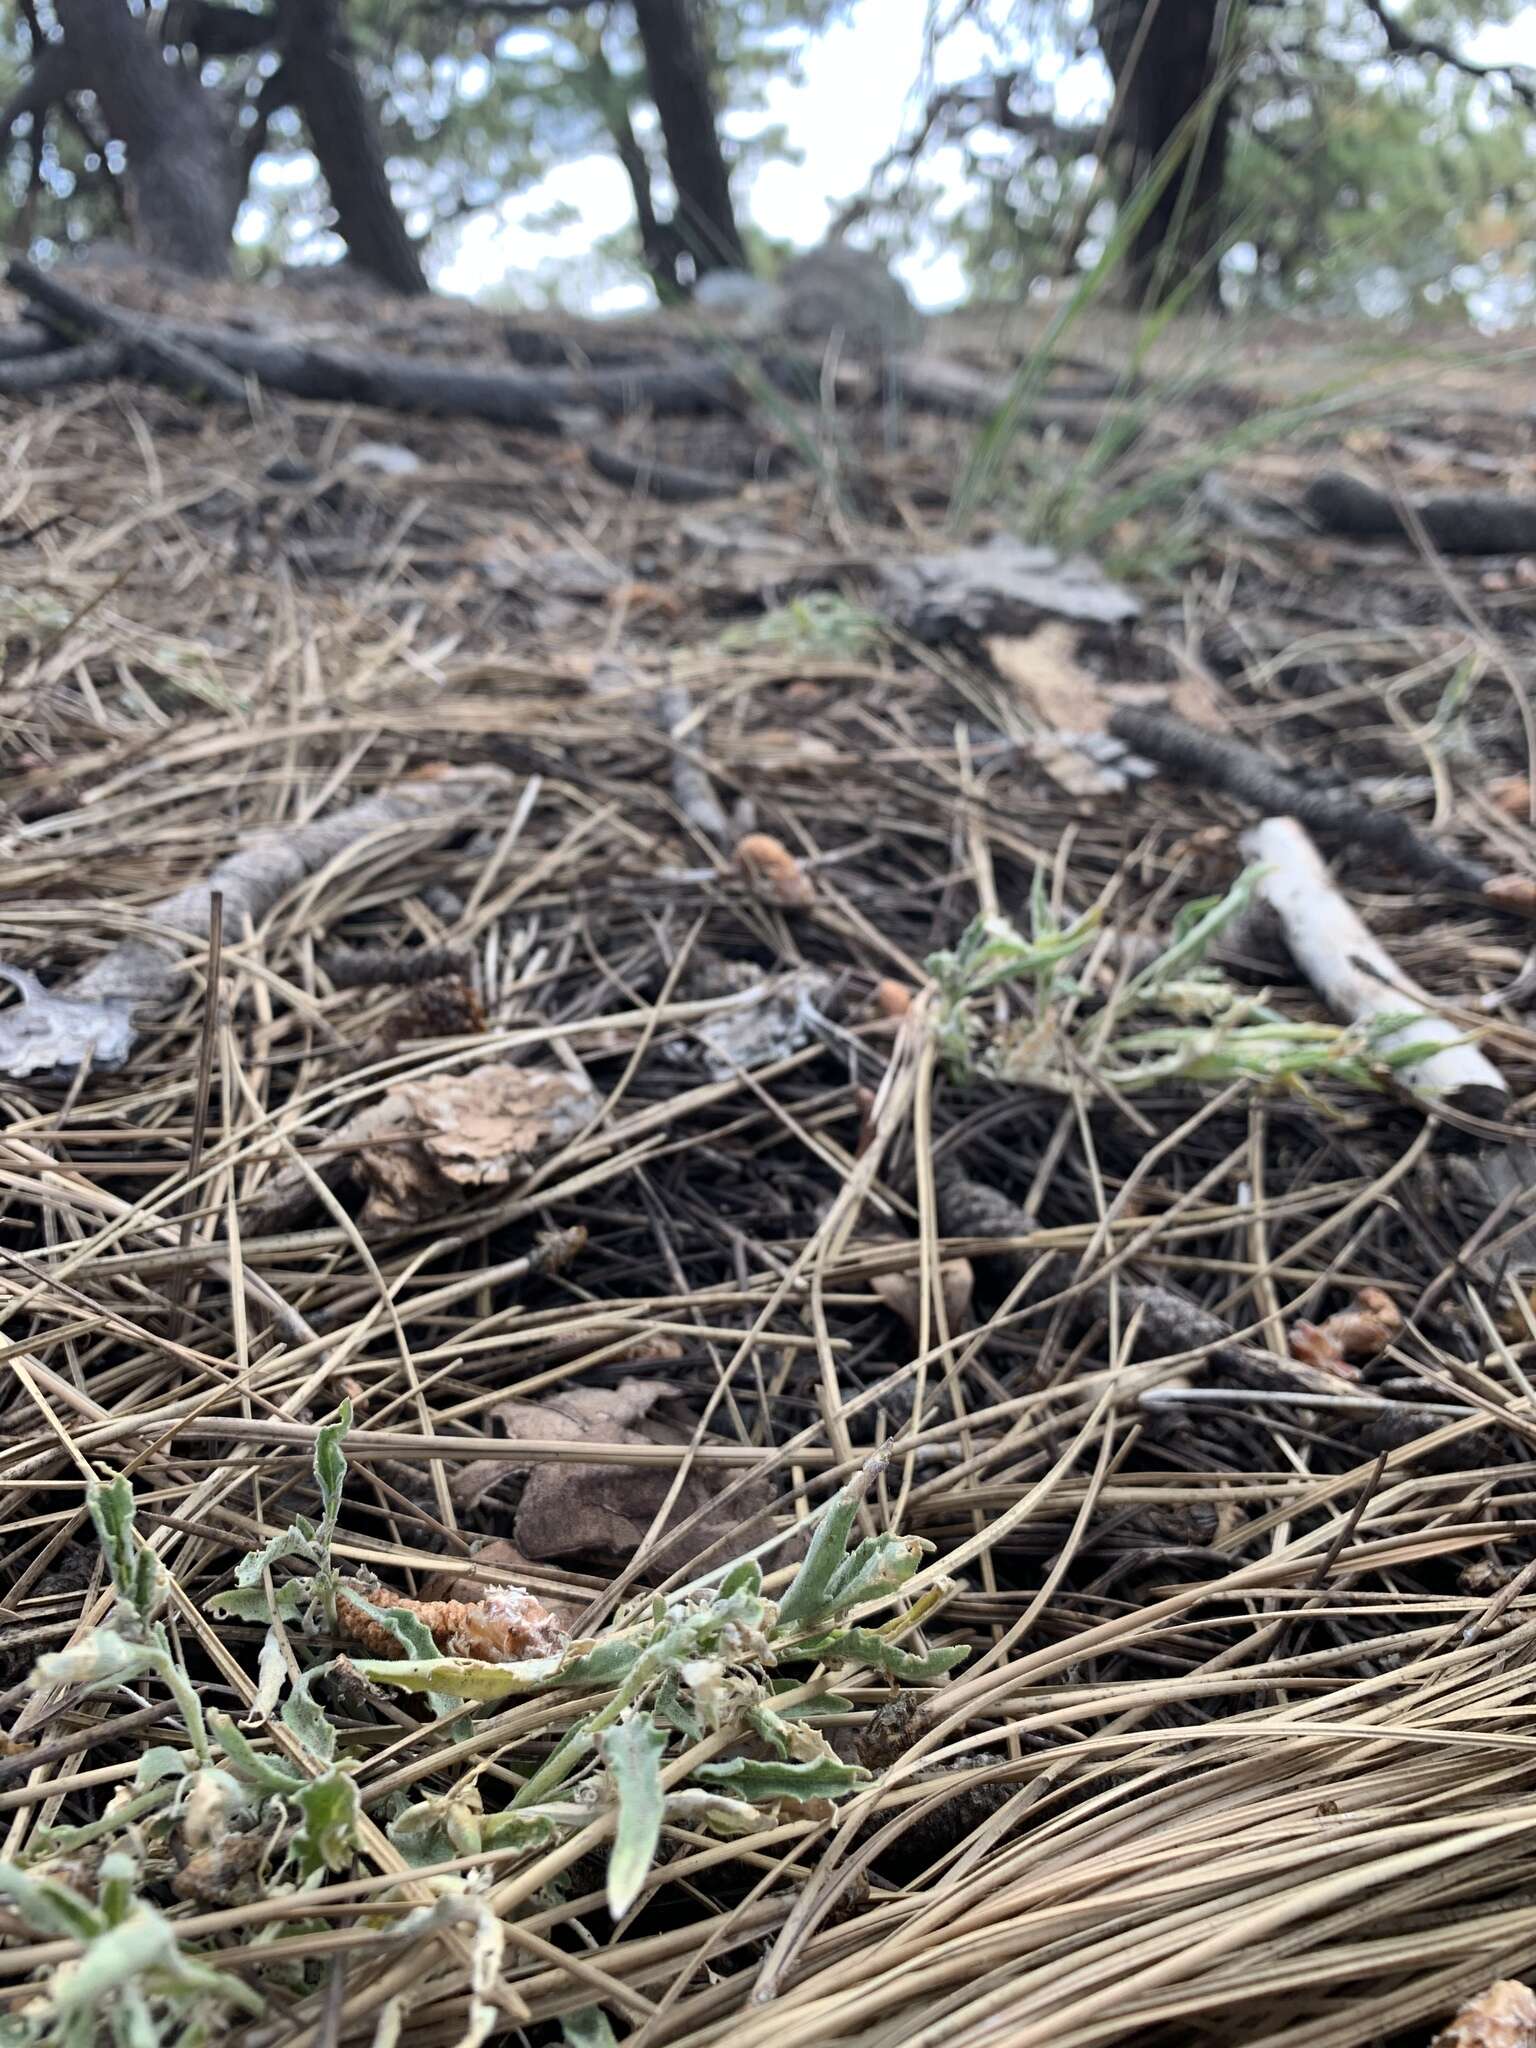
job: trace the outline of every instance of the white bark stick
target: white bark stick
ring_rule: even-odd
[[[1359,1024],[1412,1011],[1412,1018],[1377,1041],[1384,1051],[1411,1045],[1431,1045],[1426,1056],[1397,1070],[1402,1086],[1431,1104],[1446,1103],[1482,1117],[1499,1118],[1509,1104],[1509,1090],[1499,1072],[1475,1045],[1468,1042],[1465,1028],[1436,1013],[1431,998],[1398,968],[1337,890],[1310,835],[1294,817],[1268,817],[1242,836],[1244,855],[1268,869],[1259,884],[1259,896],[1278,916],[1294,961],[1338,1019]]]

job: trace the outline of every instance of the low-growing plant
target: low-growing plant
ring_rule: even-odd
[[[1311,1094],[1311,1083],[1332,1079],[1372,1092],[1387,1087],[1392,1072],[1425,1057],[1426,1044],[1396,1041],[1414,1013],[1391,1013],[1361,1026],[1290,1020],[1258,995],[1240,989],[1206,957],[1217,938],[1251,902],[1261,869],[1248,868],[1224,895],[1193,902],[1177,917],[1167,946],[1096,1008],[1082,1003],[1069,1019],[1061,999],[1088,993],[1064,968],[1087,951],[1101,924],[1097,909],[1061,927],[1050,913],[1039,875],[1032,896],[1030,937],[999,915],[975,919],[953,949],[932,954],[925,964],[939,991],[934,1024],[940,1053],[952,1079],[981,1075],[1064,1092],[1087,1085],[1127,1094],[1179,1079],[1222,1086],[1235,1081]],[[1028,1017],[989,1034],[977,999],[1004,985],[1032,983],[1035,997]]]
[[[643,1596],[600,1633],[547,1656],[500,1664],[440,1653],[416,1614],[378,1606],[336,1573],[331,1550],[346,1474],[347,1409],[319,1432],[315,1460],[321,1519],[301,1518],[243,1561],[209,1609],[294,1630],[300,1645],[336,1615],[338,1592],[390,1632],[407,1655],[355,1660],[355,1678],[417,1694],[450,1715],[515,1698],[551,1694],[548,1748],[527,1758],[520,1783],[500,1810],[487,1812],[474,1776],[444,1793],[395,1797],[387,1833],[412,1867],[482,1854],[535,1855],[613,1811],[606,1900],[615,1920],[630,1912],[650,1881],[668,1823],[732,1840],[772,1827],[788,1804],[841,1798],[872,1773],[838,1757],[825,1730],[851,1703],[814,1679],[825,1668],[876,1670],[897,1682],[933,1683],[966,1656],[963,1647],[912,1650],[902,1644],[943,1598],[942,1586],[879,1624],[869,1617],[897,1596],[930,1544],[886,1533],[849,1542],[876,1460],[819,1511],[803,1561],[778,1600],[769,1597],[758,1557],[742,1558],[669,1598]],[[197,2048],[231,2010],[259,2010],[259,1994],[186,1950],[150,1892],[197,1856],[255,1862],[264,1896],[292,1895],[297,1923],[306,1891],[354,1862],[361,1805],[351,1763],[313,1688],[335,1660],[302,1669],[281,1710],[289,1754],[275,1753],[248,1730],[275,1714],[278,1690],[263,1683],[251,1723],[204,1710],[162,1619],[166,1574],[135,1528],[133,1491],[124,1478],[90,1488],[89,1507],[117,1595],[110,1620],[67,1651],[39,1660],[33,1682],[101,1689],[153,1674],[171,1688],[188,1740],[150,1749],[98,1819],[71,1829],[35,1830],[23,1861],[0,1871],[0,1894],[38,1935],[76,1938],[83,1954],[13,2019],[7,2038],[30,2048],[84,2048],[105,2030],[117,2048]],[[442,1912],[459,1905],[475,1919],[476,1981],[490,1981],[502,1931],[475,1894],[484,1873],[448,1881]],[[572,2020],[574,2040],[603,2038],[600,2012]],[[482,1984],[474,2001],[482,2038],[494,2015]],[[440,1921],[435,1908],[399,1924],[401,1934]],[[254,1939],[270,1940],[295,1922],[270,1921]],[[273,1567],[297,1563],[309,1569],[278,1578]]]

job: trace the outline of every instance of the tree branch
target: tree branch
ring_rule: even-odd
[[[1438,38],[1422,37],[1409,31],[1386,9],[1381,0],[1365,0],[1366,7],[1382,28],[1390,54],[1431,60],[1446,64],[1467,76],[1479,79],[1500,78],[1529,111],[1536,113],[1536,73],[1531,73],[1529,67],[1500,64],[1482,64],[1463,56]]]

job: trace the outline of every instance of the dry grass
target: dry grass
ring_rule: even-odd
[[[766,1488],[781,1532],[886,1446],[872,1519],[938,1546],[907,1594],[954,1581],[922,1639],[972,1651],[930,1694],[918,1737],[835,1816],[812,1804],[737,1842],[669,1825],[647,1895],[616,1929],[602,1904],[606,1809],[546,1850],[491,1850],[412,1873],[383,1829],[395,1795],[442,1796],[474,1771],[490,1811],[549,1748],[561,1704],[513,1702],[438,1729],[420,1702],[381,1693],[331,1711],[364,1805],[354,1864],[295,1897],[189,1903],[145,1876],[187,1946],[261,1988],[265,2010],[224,2027],[248,2048],[367,2040],[393,1997],[408,2048],[458,2041],[466,2028],[470,1932],[391,1932],[456,1873],[505,1925],[497,2037],[545,2041],[594,2004],[630,2043],[747,2048],[1086,2048],[1097,2042],[1327,2048],[1408,2039],[1536,1951],[1532,1313],[1494,1244],[1517,1219],[1477,1210],[1444,1160],[1458,1138],[1387,1099],[1175,1087],[1116,1101],[1080,1072],[1061,1095],[943,1079],[922,1001],[898,1028],[871,1001],[984,910],[1024,915],[1037,869],[1064,916],[1100,902],[1116,931],[1152,933],[1237,870],[1232,811],[1161,781],[1097,805],[1062,796],[1013,744],[1020,713],[976,649],[719,644],[752,608],[696,525],[626,496],[538,437],[287,408],[242,429],[123,385],[9,414],[0,538],[66,512],[37,542],[3,552],[6,877],[0,955],[60,980],[260,826],[292,827],[433,761],[502,771],[473,826],[376,834],[292,891],[263,923],[188,954],[185,1001],[150,1027],[127,1068],[62,1088],[6,1083],[0,1173],[2,1857],[35,1858],[38,1829],[91,1823],[151,1745],[182,1740],[156,1682],[98,1696],[30,1689],[27,1672],[110,1605],[84,1507],[86,1481],[126,1471],[169,1585],[173,1634],[207,1704],[241,1716],[255,1697],[260,1631],[204,1612],[242,1556],[315,1507],[311,1445],[344,1393],[356,1411],[335,1557],[407,1592],[512,1523],[522,1469],[595,1460]],[[1133,634],[1084,637],[1083,658],[1123,683],[1202,673],[1236,727],[1344,774],[1504,868],[1530,868],[1536,841],[1485,799],[1489,775],[1528,767],[1533,594],[1407,556],[1216,536]],[[365,1225],[345,1188],[294,1221],[264,1220],[263,1191],[397,1078],[540,1058],[589,1077],[600,1118],[520,1181],[419,1225]],[[918,421],[906,453],[860,463],[850,492],[798,471],[703,519],[766,530],[850,562],[938,534],[955,432]],[[1402,1338],[1354,1384],[1248,1384],[1210,1357],[1149,1357],[1135,1305],[1147,1280],[1176,1288],[1282,1357],[1287,1326],[1381,1286],[1405,1316]],[[1346,886],[1408,973],[1467,1014],[1520,970],[1528,932],[1354,860]],[[603,1452],[494,1435],[496,1405],[658,1370],[686,1392],[692,1439]],[[387,1037],[400,989],[335,985],[326,964],[340,946],[464,951],[487,1023],[461,1038]],[[805,910],[767,903],[673,801],[673,744],[798,856],[817,893]],[[811,1030],[764,1065],[718,1077],[699,1038],[754,979],[810,965],[830,977]],[[957,1169],[1031,1211],[1006,1260],[944,1243],[938,1188]],[[628,1561],[536,1561],[528,1583],[602,1623],[649,1583],[648,1539]],[[0,2009],[17,2015],[74,1947],[0,1913]],[[1493,1010],[1489,1045],[1530,1121],[1536,1040],[1518,1003]],[[334,481],[331,460],[364,438],[407,442],[422,468]],[[661,451],[709,468],[744,428],[670,425]],[[975,1309],[945,1328],[940,1257],[978,1253]],[[1500,424],[1460,423],[1456,451],[1530,470]],[[918,1335],[870,1287],[880,1269],[920,1276]],[[536,1231],[583,1226],[587,1243],[563,1270],[528,1265]],[[691,693],[693,731],[663,744],[654,693],[668,676]],[[873,1671],[847,1689],[844,1741],[866,1728],[891,1688]],[[467,1509],[454,1481],[489,1454],[508,1474]],[[1395,460],[1454,469],[1430,418]],[[549,550],[592,569],[594,596],[557,593]],[[314,463],[312,486],[267,482],[276,455]],[[1316,1014],[1273,962],[1277,1002]]]

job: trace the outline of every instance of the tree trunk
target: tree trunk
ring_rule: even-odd
[[[278,0],[277,21],[287,83],[302,115],[336,215],[336,224],[354,263],[397,293],[416,296],[429,290],[418,255],[395,206],[387,174],[381,133],[354,64],[341,0]]]
[[[1113,137],[1121,152],[1121,199],[1127,200],[1143,185],[1185,124],[1188,146],[1133,236],[1125,263],[1133,296],[1147,304],[1168,297],[1197,265],[1205,264],[1204,296],[1219,304],[1219,280],[1214,259],[1223,223],[1221,209],[1232,112],[1231,93],[1216,94],[1222,54],[1220,25],[1227,12],[1219,0],[1094,0],[1094,26],[1115,83],[1116,103]]]
[[[633,127],[628,90],[612,70],[599,38],[588,60],[585,81],[588,92],[603,121],[630,186],[645,266],[662,303],[676,300],[681,295],[677,271],[683,247],[673,222],[662,222],[656,213],[650,161]]]
[[[673,225],[699,276],[713,269],[745,268],[746,258],[731,199],[727,171],[719,139],[707,51],[689,0],[635,0],[635,11],[645,58],[649,89],[659,117],[677,202]]]
[[[215,278],[228,275],[231,236],[238,199],[232,144],[213,98],[190,70],[167,58],[123,0],[56,0],[56,14],[67,44],[95,96],[110,131],[126,151],[135,245],[146,258],[201,276]]]

